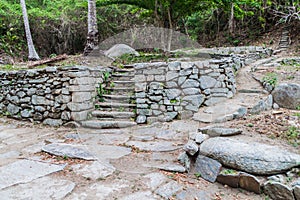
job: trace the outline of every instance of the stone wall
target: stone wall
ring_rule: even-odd
[[[203,105],[209,106],[222,101],[227,98],[231,98],[236,92],[236,87],[233,68],[231,63],[227,60],[208,60],[210,61],[186,62],[181,62],[137,64],[135,67],[136,73],[135,77],[136,87],[135,86],[136,92],[137,114],[147,116],[149,120],[154,120],[152,117],[160,120],[169,121],[177,117],[182,118],[192,117],[193,113],[198,111],[199,107]]]
[[[76,121],[85,120],[89,111],[94,107],[93,101],[96,94],[95,89],[97,84],[102,82],[102,71],[106,69],[82,67],[66,67],[62,68],[52,67],[48,67],[43,69],[38,69],[14,71],[0,71],[0,112],[4,115],[10,116],[17,119],[25,119],[50,125],[56,126],[64,124],[70,121]]]
[[[194,113],[198,111],[200,106],[209,106],[223,101],[227,98],[232,98],[236,92],[235,73],[242,67],[270,54],[272,50],[256,47],[250,47],[246,48],[223,48],[217,51],[213,49],[208,49],[211,51],[202,51],[219,59],[210,59],[203,61],[192,62],[150,63],[141,63],[135,65],[136,74],[135,78],[136,86],[135,85],[136,92],[137,114],[142,119],[147,118],[148,122],[158,121],[169,121],[175,118],[183,119],[191,117]],[[234,53],[242,53],[239,55],[228,55],[231,51]]]

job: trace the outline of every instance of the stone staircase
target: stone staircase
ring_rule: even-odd
[[[108,94],[104,94],[102,97],[103,101],[101,102],[96,102],[95,107],[96,109],[91,112],[91,119],[81,122],[82,126],[86,128],[103,129],[114,129],[130,127],[136,125],[135,118],[136,114],[135,113],[136,108],[135,95],[135,89],[134,74],[135,72],[133,66],[128,65],[123,68],[124,69],[116,68],[112,74],[110,84],[105,86],[104,89],[105,91],[109,91]]]
[[[282,51],[286,51],[289,48],[291,41],[289,33],[289,28],[287,27],[286,26],[282,32],[281,39],[280,38],[278,49]]]

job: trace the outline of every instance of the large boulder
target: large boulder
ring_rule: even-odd
[[[125,44],[117,44],[113,46],[108,50],[104,52],[105,55],[111,58],[114,58],[119,57],[125,54],[131,54],[137,56],[139,56],[139,54],[136,50]]]
[[[283,150],[277,147],[263,144],[259,143],[252,143],[250,144],[239,141],[235,139],[232,139],[221,137],[206,139],[200,146],[200,154],[210,157],[220,162],[224,165],[232,168],[248,172],[249,173],[261,175],[268,175],[286,171],[289,169],[300,165],[300,155]]]
[[[285,83],[281,84],[276,87],[275,88],[272,93],[275,104],[276,102],[280,107],[292,109],[296,109],[299,105],[300,107],[300,85],[298,84],[290,83],[288,84]]]

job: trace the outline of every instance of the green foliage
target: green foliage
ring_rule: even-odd
[[[268,83],[272,86],[276,86],[278,79],[278,75],[276,73],[270,72],[271,73],[267,73],[263,78],[263,81]]]
[[[196,173],[194,174],[196,178],[201,178],[202,174],[201,176],[201,173]]]
[[[238,172],[236,170],[230,169],[225,169],[224,171],[223,169],[221,173],[227,175],[233,174],[237,174]]]
[[[290,126],[287,131],[286,131],[284,136],[289,142],[291,144],[296,147],[299,145],[300,145],[300,129],[298,127],[294,126]]]

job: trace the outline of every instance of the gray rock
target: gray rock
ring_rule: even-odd
[[[50,177],[43,177],[38,179],[31,181],[33,182],[23,184],[15,185],[13,186],[0,191],[1,200],[2,199],[30,199],[34,200],[45,199],[54,199],[56,200],[61,199],[65,199],[66,196],[72,192],[75,187],[75,183],[71,182],[72,181],[58,179]]]
[[[269,175],[274,174],[285,171],[293,167],[299,166],[300,160],[300,155],[292,153],[274,146],[267,145],[259,143],[253,143],[249,144],[233,139],[226,138],[222,137],[216,138],[211,138],[203,142],[200,146],[200,153],[208,156],[219,161],[226,166],[236,169],[245,171],[250,173],[262,175]]]
[[[166,81],[169,82],[169,81],[179,77],[179,73],[175,71],[168,71],[166,75]]]
[[[181,90],[177,89],[166,89],[165,91],[167,96],[169,100],[175,99],[180,96],[181,92]]]
[[[284,182],[285,178],[284,175],[280,174],[278,175],[274,175],[267,178],[268,180],[277,182],[284,183],[285,181]]]
[[[257,103],[259,104],[257,104],[251,109],[250,113],[253,114],[257,114],[263,111],[266,111],[272,109],[273,103],[273,99],[272,95],[270,95],[264,100],[262,100]]]
[[[146,187],[147,185],[150,189],[154,190],[155,189],[162,184],[168,180],[163,174],[159,173],[150,173],[152,174],[148,174],[144,176],[144,177],[149,180],[145,181]]]
[[[144,115],[138,115],[137,120],[136,118],[136,123],[139,124],[141,124],[146,123],[147,119],[148,118]]]
[[[201,132],[195,134],[195,142],[198,144],[200,144],[204,141],[210,137],[206,134],[200,133]]]
[[[28,118],[32,116],[32,113],[35,111],[26,109],[24,110],[22,110],[21,113],[21,117],[26,118]]]
[[[179,62],[172,62],[168,64],[168,69],[171,70],[180,70],[181,63]]]
[[[297,185],[293,187],[293,189],[294,195],[296,200],[300,200],[300,185]]]
[[[153,167],[163,170],[173,172],[177,172],[182,173],[186,172],[186,168],[181,165],[175,164],[163,164],[154,166]]]
[[[220,171],[222,167],[222,165],[217,161],[207,157],[200,155],[198,155],[198,156],[195,163],[195,173],[196,173],[202,176],[200,177],[210,182],[215,182]]]
[[[199,84],[200,85],[198,81],[189,79],[188,79],[182,84],[181,88],[199,88]]]
[[[242,130],[233,128],[210,127],[209,125],[209,127],[199,128],[199,132],[200,131],[205,134],[209,135],[211,137],[226,136],[230,136],[237,135],[242,133]]]
[[[178,157],[178,161],[183,165],[184,165],[184,166],[189,173],[191,166],[191,161],[189,156],[184,152],[185,153],[181,153]]]
[[[199,80],[200,81],[200,85],[201,89],[205,90],[205,89],[209,88],[213,88],[215,85],[217,81],[215,81],[217,80],[209,76],[201,76]]]
[[[20,92],[17,92],[17,96],[21,98],[23,98],[26,94],[26,93],[22,91],[18,91]]]
[[[47,118],[49,119],[45,119],[43,122],[43,124],[51,126],[57,126],[55,127],[60,126],[64,123],[63,122],[61,119],[53,119]]]
[[[183,189],[183,187],[175,181],[170,181],[170,182],[164,185],[163,185],[156,190],[155,189],[155,193],[159,195],[165,199],[169,199],[170,198],[178,192]]]
[[[1,173],[0,190],[17,184],[23,183],[27,183],[38,178],[45,176],[52,173],[60,171],[64,169],[65,165],[59,165],[42,162],[35,161],[29,160],[20,160],[1,167],[0,168]]]
[[[278,104],[276,103],[273,104],[273,109],[277,109],[276,110],[280,108]]]
[[[55,101],[59,103],[69,103],[71,100],[71,96],[67,95],[60,95],[56,97],[55,96]]]
[[[264,190],[265,194],[267,194],[271,199],[282,200],[294,200],[293,191],[292,189],[285,185],[281,183],[277,182],[267,181],[264,185]]]
[[[176,119],[176,117],[178,114],[178,112],[166,112],[165,114],[164,112],[165,118],[164,117],[165,121],[170,122],[168,121],[172,121],[175,117]]]
[[[191,95],[200,94],[200,90],[197,88],[185,88],[187,89],[183,89],[183,93],[186,95]]]
[[[203,103],[207,106],[211,106],[221,102],[223,102],[228,98],[222,97],[212,97],[210,98]]]
[[[300,105],[300,85],[298,84],[291,83],[287,84],[286,83],[282,83],[275,87],[275,88],[272,93],[274,100],[275,104],[276,102],[280,107],[292,109],[296,109],[296,107]]]
[[[136,192],[132,194],[128,195],[125,196],[120,198],[120,200],[156,200],[158,199],[156,195],[153,195],[151,191],[139,191],[141,192]]]
[[[196,95],[186,96],[182,98],[183,101],[187,101],[192,103],[193,105],[199,108],[202,103],[203,103],[204,99],[204,95],[200,94],[198,95]]]
[[[181,192],[176,195],[176,200],[211,200],[210,196],[207,191],[203,191],[190,188],[188,188],[188,189]]]
[[[146,151],[163,152],[167,151],[171,151],[182,148],[182,146],[181,145],[177,146],[172,142],[164,141],[153,141],[149,142],[137,141],[130,141],[125,144],[129,146],[134,146],[140,149],[141,150]]]
[[[104,52],[105,55],[112,58],[119,57],[125,54],[131,54],[137,56],[139,56],[139,53],[129,46],[125,44],[117,44],[113,46],[108,50]]]
[[[47,105],[52,106],[54,105],[54,101],[49,100],[42,96],[33,95],[32,98],[32,104],[35,105]]]
[[[247,108],[243,107],[239,107],[241,108],[238,108],[237,112],[233,113],[233,117],[234,119],[238,119],[243,117],[247,115]]]
[[[227,185],[234,188],[238,188],[239,186],[240,177],[240,173],[235,171],[234,172],[236,173],[224,173],[224,171],[220,171],[222,172],[217,176],[217,180],[216,181],[222,184]]]
[[[69,121],[71,118],[71,113],[67,111],[63,111],[61,114],[61,119],[64,120]]]
[[[251,192],[253,192],[257,194],[260,194],[261,192],[261,184],[259,180],[254,176],[246,173],[240,173],[239,180],[239,187]]]
[[[199,151],[199,147],[196,143],[195,141],[191,140],[189,140],[187,144],[185,144],[183,148],[189,155],[193,156]]]
[[[42,147],[42,151],[47,152],[47,153],[59,156],[65,156],[71,158],[75,158],[87,160],[96,160],[96,157],[90,153],[86,151],[81,148],[68,144],[57,144],[53,143],[55,144],[49,144]]]
[[[95,161],[91,163],[93,164],[87,165],[82,165],[84,166],[79,165],[75,166],[72,167],[75,173],[79,174],[84,177],[88,179],[95,180],[103,179],[113,174],[116,169],[110,164],[108,162],[100,161]]]
[[[20,109],[19,107],[14,105],[15,104],[9,104],[7,107],[7,111],[8,111],[10,115],[15,115],[19,113]]]

